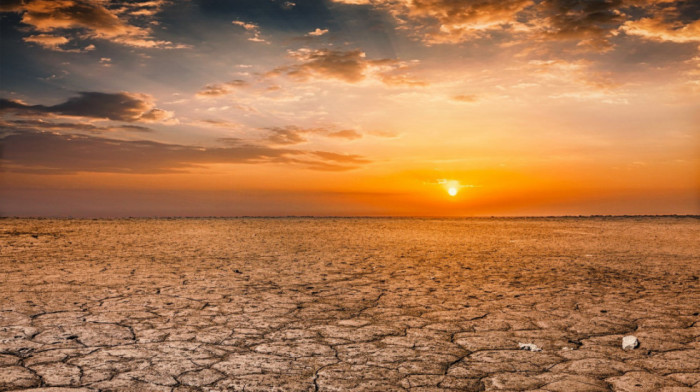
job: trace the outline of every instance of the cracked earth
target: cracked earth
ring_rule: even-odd
[[[700,384],[700,221],[696,218],[581,219],[318,219],[0,220],[0,391],[330,391],[699,391]],[[636,350],[621,350],[623,336],[635,335],[641,344]],[[532,343],[543,349],[538,352],[518,350],[519,343]]]

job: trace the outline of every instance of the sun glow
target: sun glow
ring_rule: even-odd
[[[448,196],[454,197],[458,194],[461,188],[463,187],[458,180],[443,179],[439,179],[438,178],[437,183],[441,185],[445,191],[450,195]]]

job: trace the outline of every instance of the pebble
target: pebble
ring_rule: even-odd
[[[519,349],[529,351],[538,352],[543,350],[534,344],[530,343],[519,343]]]
[[[628,350],[635,349],[639,346],[639,342],[637,338],[636,337],[632,335],[627,335],[629,336],[625,336],[622,340],[622,347],[624,350]]]

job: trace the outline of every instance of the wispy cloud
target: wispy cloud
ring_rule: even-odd
[[[478,99],[477,95],[471,94],[460,94],[452,96],[452,100],[459,102],[466,103],[472,103],[476,102]]]
[[[322,151],[307,151],[243,143],[236,139],[227,140],[226,146],[209,148],[166,143],[144,140],[122,140],[98,136],[75,134],[59,134],[48,132],[19,132],[6,135],[0,139],[0,144],[4,145],[4,169],[11,171],[59,174],[86,172],[141,173],[157,173],[180,172],[199,166],[211,164],[282,164],[299,166],[314,170],[331,171],[342,171],[354,169],[370,162],[361,156]]]
[[[259,25],[252,23],[236,20],[231,23],[241,27],[251,34],[253,35],[248,38],[249,41],[255,42],[266,43],[270,43],[261,37],[261,31]]]
[[[235,89],[248,86],[249,83],[243,80],[238,79],[227,82],[216,84],[210,84],[206,85],[203,89],[196,93],[196,97],[216,97],[229,94],[235,90]]]
[[[336,79],[350,83],[356,83],[362,81],[371,76],[388,85],[424,85],[425,82],[415,79],[406,73],[409,64],[396,59],[368,59],[364,51],[358,50],[343,51],[327,49],[315,49],[304,48],[297,50],[289,51],[290,58],[295,59],[297,63],[278,67],[269,72],[265,75],[269,77],[284,75],[298,81],[306,81],[312,78],[327,79]]]
[[[15,119],[13,120],[0,120],[0,130],[3,133],[20,132],[35,132],[48,131],[62,133],[88,132],[89,133],[101,133],[119,131],[146,133],[153,132],[153,129],[138,125],[126,125],[122,124],[116,125],[98,125],[88,122],[58,122],[45,119]]]
[[[353,140],[361,138],[362,134],[354,130],[349,129],[343,130],[334,130],[326,128],[305,128],[294,126],[287,126],[285,127],[272,127],[264,129],[270,132],[265,141],[274,145],[292,145],[305,143],[309,141],[308,137],[312,135],[324,137],[349,140]]]

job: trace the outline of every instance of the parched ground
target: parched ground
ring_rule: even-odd
[[[700,221],[696,218],[589,219],[471,219],[467,220],[351,219],[0,220],[0,390],[64,391],[73,388],[82,391],[417,391],[541,390],[547,391],[700,391]],[[622,336],[637,335],[641,346],[629,352],[621,349]],[[532,343],[542,348],[540,352],[518,350],[518,343]]]

